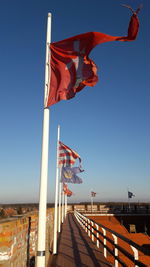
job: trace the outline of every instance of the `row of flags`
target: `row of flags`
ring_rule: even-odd
[[[70,197],[71,195],[72,197],[73,192],[69,190],[68,186],[66,183],[80,184],[84,181],[76,174],[83,172],[84,171],[82,168],[81,163],[81,159],[79,154],[69,147],[61,142],[60,140],[59,143],[59,153],[58,158],[59,156],[58,165],[61,170],[61,175],[60,182],[64,183],[63,184],[63,188],[64,194]],[[77,167],[73,167],[73,166],[75,163],[76,159],[79,159],[79,166]]]
[[[128,191],[128,198],[131,198],[136,196],[132,193],[133,192]],[[91,191],[91,197],[95,197],[97,193],[93,191]]]
[[[64,183],[70,183],[79,184],[83,182],[81,178],[76,175],[84,171],[82,168],[81,163],[81,159],[78,153],[73,150],[64,144],[60,141],[59,142],[59,166],[61,169],[61,182]],[[79,166],[77,167],[73,167],[73,166],[75,163],[76,159],[79,159]]]
[[[132,15],[129,23],[127,36],[112,36],[104,33],[96,32],[90,32],[82,34],[57,42],[50,44],[50,31],[49,27],[51,24],[51,14],[48,15],[48,21],[46,55],[45,81],[43,127],[42,155],[41,166],[40,198],[39,203],[39,214],[38,233],[37,256],[37,267],[45,267],[45,256],[43,256],[45,252],[46,226],[46,200],[47,184],[48,162],[49,120],[49,111],[48,107],[62,100],[67,100],[72,98],[87,85],[88,86],[94,86],[98,80],[96,64],[89,58],[89,54],[94,47],[99,44],[112,41],[132,41],[136,39],[139,27],[139,21],[137,15],[139,8],[134,12],[131,8],[126,6],[132,10],[133,15]],[[65,184],[70,182],[80,184],[83,180],[76,175],[83,171],[81,167],[81,160],[79,155],[74,151],[62,143],[60,141],[59,146],[59,165],[61,168],[61,181]],[[73,167],[74,163],[77,158],[79,159],[79,167]],[[72,193],[67,186],[66,193],[71,195]],[[57,224],[57,220],[55,220],[55,231]],[[54,255],[56,252],[56,247],[54,250]],[[57,197],[54,198],[57,200]]]
[[[59,142],[59,166],[61,169],[61,177],[60,182],[64,183],[63,184],[63,188],[64,192],[67,196],[71,196],[72,194],[71,190],[70,192],[67,185],[66,184],[66,183],[70,183],[79,184],[83,182],[81,178],[76,175],[84,171],[81,166],[81,159],[79,154],[72,149],[67,146],[60,141]],[[136,196],[130,191],[128,191],[128,197],[129,199]],[[73,167],[73,166],[75,163],[76,159],[79,159],[79,167]],[[91,191],[91,197],[95,197],[97,193],[93,191]]]

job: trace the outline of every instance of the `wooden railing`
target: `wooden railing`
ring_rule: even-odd
[[[130,260],[133,264],[133,266],[138,267],[144,267],[148,266],[146,265],[139,260],[139,252],[142,252],[142,254],[147,254],[147,250],[143,248],[131,240],[112,230],[99,223],[94,222],[93,220],[86,217],[77,211],[75,209],[74,214],[77,220],[82,227],[88,235],[92,240],[94,243],[95,241],[97,246],[99,249],[100,244],[100,242],[103,247],[103,250],[104,256],[109,259],[108,254],[112,256],[114,260],[113,264],[115,264],[112,266],[118,267],[119,263],[124,267],[129,267],[129,264],[127,264],[127,260]],[[126,243],[126,244],[128,248],[129,245],[132,250],[131,252],[130,252],[123,247],[127,247],[126,246],[120,246],[120,240]],[[124,256],[125,257],[120,257],[120,254]]]

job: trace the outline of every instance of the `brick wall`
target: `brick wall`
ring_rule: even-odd
[[[34,266],[34,262],[37,248],[37,238],[38,216],[38,212],[32,212],[18,218],[11,218],[7,220],[1,220],[0,223],[0,267],[19,267]],[[54,212],[53,208],[49,208],[51,209],[47,209],[47,216],[46,239],[46,256],[47,254],[46,260],[48,263],[49,257],[49,251],[52,247],[53,235],[53,222]]]

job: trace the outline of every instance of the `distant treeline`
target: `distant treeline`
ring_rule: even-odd
[[[11,204],[11,203],[9,204],[0,204],[0,208],[8,208],[6,207],[15,208],[20,208],[18,207],[26,208],[30,207],[31,208],[37,208],[38,210],[39,204],[37,203],[17,203]],[[119,205],[117,206],[124,205],[129,205],[128,202],[96,202],[95,200],[94,205],[108,205],[106,206],[110,205],[114,206]],[[145,206],[150,205],[150,202],[130,202],[130,205],[138,205]],[[91,205],[91,202],[79,202],[77,203],[68,203],[68,205]],[[49,208],[54,207],[54,203],[48,203],[47,206]]]
[[[10,204],[12,203],[8,204],[0,204],[0,208],[7,208],[5,207],[16,208],[21,207],[25,208],[30,207],[37,208],[38,210],[39,204],[37,203],[16,203]],[[49,208],[54,206],[54,203],[48,203],[47,206]]]

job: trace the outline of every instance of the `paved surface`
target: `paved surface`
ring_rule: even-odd
[[[102,248],[98,249],[88,236],[87,234],[81,227],[77,221],[73,214],[68,214],[66,219],[63,225],[62,230],[58,239],[58,254],[54,256],[53,255],[52,261],[50,265],[50,267],[93,267],[101,267],[99,266],[105,267],[112,266],[106,260],[103,255]]]

